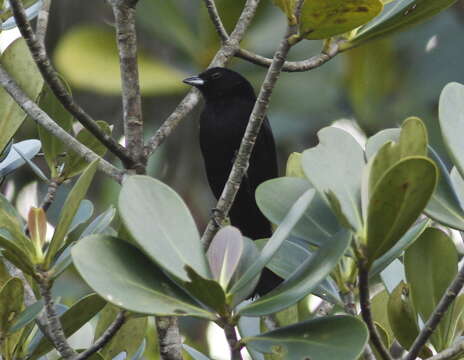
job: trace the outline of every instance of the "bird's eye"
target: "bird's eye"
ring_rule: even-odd
[[[222,74],[218,72],[214,73],[213,73],[211,77],[213,80],[218,79],[222,77]]]

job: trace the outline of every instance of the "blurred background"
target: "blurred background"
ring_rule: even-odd
[[[446,83],[453,81],[464,83],[464,68],[463,64],[464,0],[460,0],[452,7],[425,23],[386,38],[374,41],[342,54],[323,66],[308,73],[283,73],[271,100],[269,116],[278,147],[281,174],[284,174],[286,160],[291,152],[300,151],[317,144],[317,130],[341,119],[355,120],[367,137],[380,129],[398,126],[407,116],[419,116],[427,123],[432,144],[444,155],[438,130],[437,107],[440,92]],[[218,40],[201,0],[140,0],[137,9],[140,70],[143,96],[143,107],[147,138],[154,133],[189,89],[180,81],[185,77],[199,73],[206,67],[218,48]],[[85,1],[62,0],[53,2],[47,44],[56,66],[70,85],[77,101],[94,117],[114,125],[113,135],[120,139],[122,114],[118,63],[111,10],[104,0]],[[200,107],[187,117],[150,160],[150,174],[172,186],[187,203],[202,231],[215,204],[206,181],[198,143],[198,122]],[[285,16],[268,0],[262,0],[258,14],[242,44],[247,49],[271,57],[281,38],[285,27]],[[46,187],[37,184],[31,171],[24,167],[3,185],[3,193],[16,189],[14,197],[18,205],[27,208],[34,197],[43,193]],[[91,190],[90,197],[98,214],[117,201],[118,185],[100,175]],[[71,271],[59,284],[59,293],[65,292],[64,301],[71,303],[88,290]],[[265,69],[235,58],[229,66],[246,76],[258,91],[265,74]],[[246,0],[217,0],[219,9],[227,28],[230,32]],[[303,41],[291,51],[291,60],[302,60],[318,53],[321,47],[321,41]],[[187,333],[199,349],[205,351],[204,332],[199,330],[203,323],[195,322],[194,331]],[[37,137],[35,124],[26,120],[15,140]],[[57,201],[50,210],[50,223],[54,223],[69,186],[62,186]],[[192,322],[182,325],[191,330]]]

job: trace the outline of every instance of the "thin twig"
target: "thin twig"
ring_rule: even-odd
[[[89,162],[99,159],[98,169],[117,181],[121,182],[124,172],[114,166],[93,152],[93,151],[82,144],[57,124],[27,96],[5,70],[4,68],[0,66],[0,84],[24,111],[28,115],[35,121],[56,137],[75,152]]]
[[[54,178],[56,179],[52,179],[48,185],[47,193],[46,194],[40,206],[46,213],[47,211],[53,202],[55,198],[58,187],[62,184],[62,180],[58,178]]]
[[[210,19],[212,22],[215,28],[218,35],[223,43],[229,40],[229,36],[223,24],[218,11],[214,0],[204,0]]]
[[[464,341],[460,341],[451,347],[429,358],[426,359],[429,360],[449,360],[454,359],[457,357],[456,356],[464,354]]]
[[[320,54],[314,56],[306,60],[300,61],[286,61],[282,69],[283,72],[303,72],[311,70],[320,66],[324,64],[336,56],[339,52],[339,42],[331,42],[324,47]],[[240,48],[235,54],[235,56],[241,58],[250,62],[257,65],[264,67],[268,67],[272,64],[272,59],[267,58],[251,52],[247,50]]]
[[[126,319],[125,311],[120,311],[117,315],[115,319],[97,340],[87,349],[83,352],[78,355],[74,360],[85,360],[105,346],[114,336],[121,327],[125,323]]]
[[[168,317],[158,316],[155,318],[158,335],[159,343],[160,358],[164,360],[182,360],[182,350],[181,337],[179,331],[178,322],[178,318],[174,317]]]
[[[231,207],[240,187],[241,182],[247,170],[249,164],[249,160],[262,124],[264,120],[271,96],[284,64],[291,47],[296,43],[289,40],[298,35],[298,25],[288,25],[286,33],[274,55],[273,61],[266,75],[254,106],[237,155],[225,186],[216,206],[220,210],[216,219],[210,221],[202,237],[202,242],[205,247],[208,247],[221,222],[225,219]],[[299,9],[304,0],[299,0],[296,6],[296,13],[299,14]],[[298,19],[299,15],[294,17]]]
[[[122,146],[109,135],[102,131],[96,122],[76,103],[63,84],[56,71],[53,67],[44,46],[38,41],[26,16],[24,7],[21,0],[9,0],[16,23],[20,31],[28,46],[32,56],[42,76],[56,97],[69,112],[102,143],[126,165],[130,165],[132,160],[127,153],[126,149]]]
[[[439,324],[448,309],[462,289],[464,285],[464,265],[463,265],[455,278],[448,288],[438,304],[410,348],[409,352],[405,355],[404,360],[415,360],[421,350],[435,330]]]
[[[45,325],[48,329],[48,333],[53,344],[59,353],[65,360],[72,359],[77,356],[76,352],[68,343],[58,316],[56,312],[54,302],[51,295],[51,285],[47,278],[46,274],[42,274],[39,284],[40,293],[44,301],[45,311],[46,316],[45,321]]]
[[[120,68],[122,88],[123,115],[124,121],[124,131],[126,146],[130,157],[133,161],[133,169],[140,173],[144,172],[145,165],[144,156],[143,121],[137,57],[137,43],[135,23],[135,8],[128,5],[128,0],[111,0],[117,35],[117,43],[120,62]]]
[[[359,273],[358,277],[359,281],[359,293],[361,312],[362,317],[368,328],[371,342],[383,360],[393,360],[391,356],[386,348],[383,343],[376,329],[372,315],[370,307],[370,302],[369,283],[368,272],[365,265],[363,260],[360,260],[359,269]]]
[[[225,324],[223,328],[226,336],[227,341],[229,345],[231,352],[231,360],[243,360],[241,353],[241,347],[242,347],[238,339],[235,327],[233,325]]]
[[[45,47],[45,42],[46,34],[48,26],[49,15],[51,3],[51,0],[42,0],[42,5],[39,11],[37,19],[36,28],[36,38],[38,43]]]
[[[151,155],[165,140],[174,130],[185,117],[194,109],[199,102],[200,97],[197,89],[191,89],[184,98],[156,132],[148,141],[144,151],[147,157]],[[225,66],[231,60],[238,48],[238,45],[243,38],[245,33],[254,17],[258,5],[260,0],[247,0],[243,10],[235,27],[228,40],[220,48],[211,62],[208,67]]]

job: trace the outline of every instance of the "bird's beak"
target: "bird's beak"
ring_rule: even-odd
[[[197,86],[201,86],[205,84],[205,81],[201,78],[197,76],[192,76],[194,77],[190,77],[183,80],[184,83],[189,85],[197,87]]]

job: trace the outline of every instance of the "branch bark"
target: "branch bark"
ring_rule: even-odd
[[[51,0],[43,0],[41,9],[39,11],[37,19],[36,28],[36,38],[38,43],[45,47],[45,42],[46,34],[48,26],[49,15],[51,4]]]
[[[460,341],[451,347],[427,359],[428,360],[449,360],[454,359],[457,357],[456,356],[464,354],[464,341]]]
[[[229,36],[223,24],[218,11],[214,0],[204,0],[205,5],[208,11],[210,19],[212,22],[215,28],[218,35],[223,43],[224,43],[229,40]]]
[[[86,128],[126,165],[130,165],[132,161],[124,147],[120,145],[109,135],[103,132],[95,121],[76,103],[59,78],[57,72],[53,67],[44,46],[38,41],[26,16],[24,7],[21,0],[9,0],[16,23],[20,31],[28,46],[32,56],[42,76],[56,97],[69,112]]]
[[[451,304],[452,304],[464,286],[464,264],[459,271],[456,277],[450,285],[443,296],[417,337],[411,347],[409,352],[404,358],[404,360],[414,360],[435,330]]]
[[[127,149],[130,157],[133,161],[132,167],[139,173],[144,173],[145,164],[143,130],[143,121],[137,57],[137,43],[135,23],[135,7],[125,0],[112,0],[111,3],[115,20],[117,36],[117,44],[119,53],[121,76],[124,128],[124,132]]]
[[[77,140],[58,125],[25,94],[5,70],[0,65],[0,84],[26,113],[35,121],[44,127],[48,131],[55,136],[70,148],[89,162],[99,159],[98,169],[107,175],[121,183],[124,172],[114,166],[100,157],[91,150]]]
[[[179,334],[178,318],[174,317],[167,317],[159,316],[155,318],[158,335],[160,355],[162,360],[182,360],[182,346],[180,332]]]
[[[241,353],[241,346],[237,336],[235,327],[233,325],[225,324],[224,326],[224,330],[226,337],[228,343],[231,351],[231,360],[243,360]]]

